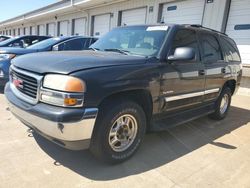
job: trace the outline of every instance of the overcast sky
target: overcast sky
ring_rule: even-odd
[[[10,18],[20,15],[25,13],[42,7],[58,1],[59,0],[1,0],[0,7],[1,7],[0,16],[0,21],[3,21]]]

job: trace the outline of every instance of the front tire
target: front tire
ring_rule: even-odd
[[[231,104],[231,100],[232,94],[231,89],[227,87],[225,87],[222,91],[220,95],[215,104],[215,112],[209,115],[209,116],[211,119],[220,120],[224,119],[227,115]]]
[[[145,114],[142,108],[136,103],[132,101],[125,101],[123,102],[115,100],[117,101],[107,103],[101,107],[100,112],[97,119],[90,146],[90,150],[94,156],[103,161],[109,163],[113,163],[113,164],[122,162],[126,160],[134,154],[137,150],[141,143],[146,130],[146,119]]]

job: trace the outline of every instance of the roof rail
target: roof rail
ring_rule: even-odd
[[[202,28],[212,31],[222,34],[228,36],[227,34],[213,29],[206,27],[203,26],[199,24],[190,24],[192,25],[188,25],[192,27]]]

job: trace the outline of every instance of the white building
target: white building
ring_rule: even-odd
[[[250,0],[63,0],[42,8],[11,19],[0,22],[0,34],[13,35],[22,35],[33,34],[57,36],[64,35],[86,35],[101,36],[113,28],[122,25],[126,25],[158,23],[163,21],[166,23],[200,24],[204,26],[224,32],[235,40],[241,53],[243,63],[246,68],[244,71],[250,75]]]

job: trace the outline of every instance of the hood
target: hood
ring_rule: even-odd
[[[16,58],[11,62],[15,66],[27,70],[41,74],[48,73],[54,73],[69,74],[73,72],[81,70],[101,67],[110,66],[115,66],[119,65],[132,64],[145,63],[147,58],[140,56],[134,56],[119,54],[120,53],[108,52],[92,51],[86,50],[88,51],[56,52],[47,52],[31,54],[26,55]]]
[[[6,54],[4,53],[11,54],[21,55],[29,53],[37,52],[37,50],[35,49],[27,49],[23,48],[9,47],[1,47],[0,50],[0,54]]]

